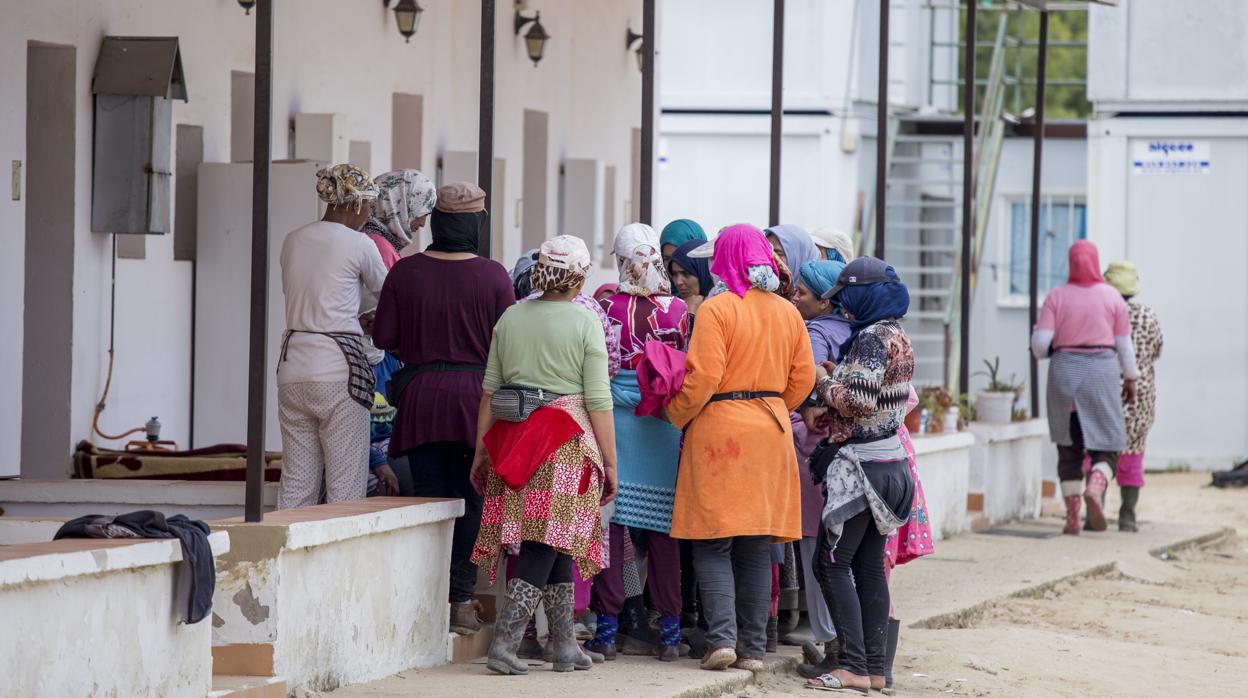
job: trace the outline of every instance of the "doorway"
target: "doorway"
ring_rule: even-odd
[[[75,47],[31,42],[28,46],[26,85],[26,182],[22,388],[21,476],[28,478],[64,478],[69,476],[71,439],[70,421],[73,325],[75,132]]]

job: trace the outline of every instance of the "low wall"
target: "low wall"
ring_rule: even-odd
[[[968,428],[977,438],[971,453],[971,492],[983,494],[983,515],[991,524],[1020,519],[1036,517],[1040,514],[1044,473],[1044,451],[1049,442],[1047,423],[1043,420],[1036,419],[1004,425],[973,423]]]
[[[970,433],[921,435],[912,437],[916,455],[916,462],[923,488],[934,539],[938,540],[956,535],[968,530],[967,503],[971,449],[975,439]]]
[[[244,523],[239,520],[212,522],[212,528],[229,532],[233,549],[220,561],[214,607],[213,644],[264,655],[274,674],[285,679],[290,690],[332,690],[342,685],[371,681],[408,669],[449,662],[448,621],[449,564],[453,522],[463,511],[463,500],[404,498],[371,498],[366,500],[272,512],[260,523]]]
[[[143,509],[156,510],[168,515],[181,513],[193,519],[210,520],[241,516],[244,510],[245,484],[241,482],[222,482],[147,480],[101,480],[79,479],[54,480],[15,479],[0,481],[0,504],[6,516],[71,518],[90,514],[115,515]],[[265,483],[262,502],[266,510],[272,510],[276,503],[277,483]]]
[[[0,633],[0,674],[5,696],[192,696],[202,698],[212,689],[211,624],[207,619],[193,625],[181,625],[174,604],[177,568],[183,556],[177,540],[73,540],[0,546],[0,617],[6,630]],[[229,549],[229,536],[219,532],[209,537],[215,556]],[[18,529],[6,526],[8,534]]]

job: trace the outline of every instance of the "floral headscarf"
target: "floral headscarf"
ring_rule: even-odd
[[[372,214],[362,232],[382,235],[399,253],[412,242],[410,227],[412,221],[431,213],[436,203],[436,189],[433,182],[419,171],[410,169],[387,172],[378,176],[375,181],[379,192],[378,199],[373,203]]]
[[[374,199],[378,196],[377,187],[366,170],[353,165],[344,163],[321,169],[316,174],[316,190],[320,200],[334,207],[354,204],[359,209],[365,200]]]
[[[659,235],[652,227],[638,222],[623,226],[616,235],[613,248],[620,276],[619,291],[633,296],[647,296],[663,294],[670,294],[671,284],[663,268],[663,261],[659,250],[660,246]]]

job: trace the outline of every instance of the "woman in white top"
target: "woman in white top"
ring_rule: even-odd
[[[283,243],[280,259],[287,326],[278,365],[278,404],[283,443],[283,465],[277,505],[279,509],[317,505],[323,490],[329,503],[365,498],[370,437],[369,409],[373,402],[374,380],[372,368],[366,357],[359,317],[361,286],[374,294],[380,293],[386,271],[375,243],[358,231],[370,214],[369,200],[377,198],[377,189],[367,172],[346,163],[317,172],[317,196],[328,205],[323,219],[291,232]]]

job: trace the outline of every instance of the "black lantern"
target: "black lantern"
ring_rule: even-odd
[[[245,10],[245,14],[249,15],[251,9],[256,5],[256,0],[238,0],[238,4]]]
[[[630,26],[627,30],[626,41],[626,50],[633,50],[636,44],[635,55],[638,65],[639,71],[644,72],[644,65],[645,61],[644,50],[644,35],[632,31]]]
[[[515,32],[518,36],[525,25],[532,25],[524,36],[527,52],[535,67],[542,58],[546,41],[550,38],[540,21],[540,11],[535,13],[534,17],[530,18],[524,17],[517,9],[514,22]]]
[[[399,0],[393,9],[398,27],[399,32],[405,37],[405,42],[410,43],[410,39],[417,31],[423,8],[414,0]]]

